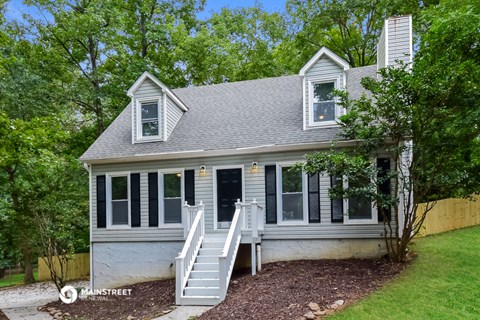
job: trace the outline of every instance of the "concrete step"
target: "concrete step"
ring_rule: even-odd
[[[205,296],[219,296],[219,287],[186,287],[185,290],[185,296],[198,296],[196,297]]]
[[[194,263],[193,270],[206,270],[215,271],[219,271],[219,264],[218,262],[216,263]]]
[[[181,305],[200,306],[213,306],[221,302],[219,296],[183,296],[181,299]]]
[[[219,260],[218,255],[198,255],[195,262],[198,263],[219,263]]]
[[[215,272],[215,270],[193,270],[191,271],[189,279],[213,279],[211,278],[218,279],[219,277],[219,273],[218,268]]]
[[[218,287],[219,285],[219,279],[208,279],[210,278],[194,279],[190,278],[188,281],[187,286],[190,287]]]

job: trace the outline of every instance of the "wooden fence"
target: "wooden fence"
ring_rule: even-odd
[[[429,235],[480,224],[480,196],[475,196],[476,201],[472,201],[464,199],[447,199],[438,201],[434,208],[428,213],[418,237]],[[421,205],[418,212],[422,212],[423,208]]]
[[[79,254],[75,254],[72,259],[68,261],[67,268],[66,267],[67,273],[66,280],[72,280],[77,279],[88,278],[90,271],[90,257],[89,253],[83,253]],[[38,258],[38,281],[51,280],[50,272],[48,267],[46,263],[42,258]],[[56,257],[55,265],[57,268],[58,264],[58,260]]]

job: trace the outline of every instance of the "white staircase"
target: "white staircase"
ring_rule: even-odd
[[[176,305],[215,305],[224,300],[226,295],[235,260],[242,238],[242,231],[251,232],[252,246],[252,274],[256,273],[255,250],[256,242],[259,234],[259,230],[263,231],[263,208],[258,206],[255,200],[248,205],[237,202],[235,212],[229,229],[224,231],[220,230],[205,232],[205,215],[203,202],[196,206],[190,206],[185,204],[182,218],[184,222],[184,233],[186,240],[182,251],[176,259]],[[247,207],[252,211],[248,219]]]
[[[223,250],[227,236],[227,232],[206,234],[205,235],[189,276],[182,300],[182,305],[214,305],[220,302],[219,264],[219,257]]]

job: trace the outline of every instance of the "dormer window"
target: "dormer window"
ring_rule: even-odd
[[[335,87],[335,82],[328,82],[324,83],[313,83],[313,122],[320,122],[331,121],[335,120],[335,102],[333,94],[333,91]]]
[[[136,141],[163,141],[163,119],[164,115],[163,106],[163,99],[162,95],[157,97],[149,97],[137,99],[136,104]]]
[[[151,137],[155,136],[155,137],[159,135],[159,120],[158,116],[159,112],[158,100],[153,102],[147,102],[141,103],[141,121],[142,137]]]
[[[337,80],[323,80],[321,81],[310,81],[309,92],[310,90],[310,102],[309,106],[310,112],[310,125],[313,126],[329,124],[335,124],[338,117],[339,116],[333,90],[337,88]]]

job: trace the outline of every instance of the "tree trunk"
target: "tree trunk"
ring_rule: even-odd
[[[33,274],[33,270],[31,261],[32,257],[31,249],[27,243],[26,242],[23,246],[22,251],[23,255],[24,269],[25,276],[24,277],[24,281],[26,284],[31,283],[35,281]]]

